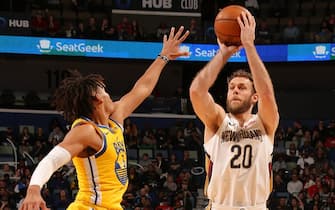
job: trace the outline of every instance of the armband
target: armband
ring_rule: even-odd
[[[40,186],[40,189],[42,189],[43,185],[48,181],[53,173],[59,168],[64,165],[71,160],[71,155],[69,151],[60,146],[55,146],[39,163],[32,175],[29,185],[36,185]]]

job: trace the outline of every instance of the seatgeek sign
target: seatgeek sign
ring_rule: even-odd
[[[103,54],[103,46],[100,44],[90,44],[83,41],[84,42],[74,42],[71,40],[57,41],[53,44],[51,40],[47,39],[40,39],[38,44],[36,46],[39,50],[41,53],[48,54],[72,54],[77,55],[75,54],[81,55],[85,55],[88,53],[92,53]]]
[[[51,55],[74,56],[125,59],[155,59],[162,48],[162,43],[154,42],[113,41],[103,40],[91,40],[63,38],[32,37],[26,36],[10,36],[0,35],[0,53],[43,55]],[[303,44],[281,45],[260,45],[256,46],[258,52],[262,60],[266,62],[317,61],[326,61],[335,59],[335,44],[329,43],[321,43],[319,44]],[[188,52],[190,54],[177,59],[181,61],[208,61],[217,54],[219,49],[216,44],[197,44],[185,43],[180,46],[180,50]],[[228,61],[231,62],[247,62],[247,57],[244,48],[234,54]]]

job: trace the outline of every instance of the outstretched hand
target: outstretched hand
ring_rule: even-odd
[[[173,27],[171,28],[169,36],[165,35],[164,34],[163,41],[163,46],[162,50],[160,54],[163,55],[167,56],[170,60],[173,60],[181,56],[186,56],[190,53],[188,52],[183,52],[179,51],[179,46],[188,36],[190,32],[187,30],[183,35],[184,28],[182,25],[178,30],[176,34],[175,31],[175,27]]]
[[[27,195],[19,209],[20,210],[49,210],[51,209],[47,208],[46,204],[42,197],[41,196],[39,187],[31,186],[30,186],[27,191]]]

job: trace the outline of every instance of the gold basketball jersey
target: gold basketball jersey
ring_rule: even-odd
[[[77,201],[82,204],[84,203],[93,208],[112,209],[122,209],[121,205],[122,197],[127,188],[128,183],[127,170],[127,163],[126,150],[123,135],[123,130],[121,126],[110,119],[109,126],[98,125],[88,119],[79,118],[72,125],[72,127],[88,123],[92,124],[95,128],[103,137],[103,145],[100,151],[93,155],[86,158],[74,157],[72,160],[77,172],[79,190],[74,203],[69,207],[76,206]]]

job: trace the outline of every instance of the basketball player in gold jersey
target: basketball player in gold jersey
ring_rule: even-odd
[[[69,205],[68,209],[73,210],[89,209],[100,210],[108,209],[121,210],[121,202],[123,194],[126,190],[128,185],[126,150],[123,135],[123,121],[149,96],[156,84],[163,69],[169,60],[173,60],[180,56],[185,56],[189,52],[179,52],[179,45],[189,36],[189,31],[184,32],[184,27],[180,27],[175,33],[175,27],[172,27],[169,35],[163,36],[163,46],[161,52],[146,71],[138,80],[130,92],[125,95],[118,101],[112,101],[111,97],[105,90],[105,85],[102,76],[95,74],[91,74],[87,76],[75,75],[65,79],[55,93],[55,97],[54,104],[57,110],[63,112],[64,118],[73,123],[71,129],[67,134],[62,142],[52,149],[40,162],[36,168],[31,178],[27,194],[19,210],[47,209],[46,204],[41,196],[40,191],[43,186],[57,169],[72,160],[76,169],[79,186],[79,190],[74,202]]]
[[[201,70],[192,82],[190,89],[190,98],[196,114],[205,125],[204,146],[207,155],[206,168],[208,179],[206,193],[211,202],[210,210],[266,210],[266,202],[271,191],[271,165],[275,131],[279,122],[279,114],[270,77],[258,54],[254,44],[256,23],[254,17],[249,13],[242,12],[241,16],[237,18],[241,31],[241,40],[242,46],[226,46],[218,41],[220,49],[213,59]],[[209,91],[229,58],[243,46],[245,50],[251,73],[241,70],[234,72],[228,80],[227,105],[225,110],[214,101]],[[252,114],[253,106],[258,102],[258,114]]]

